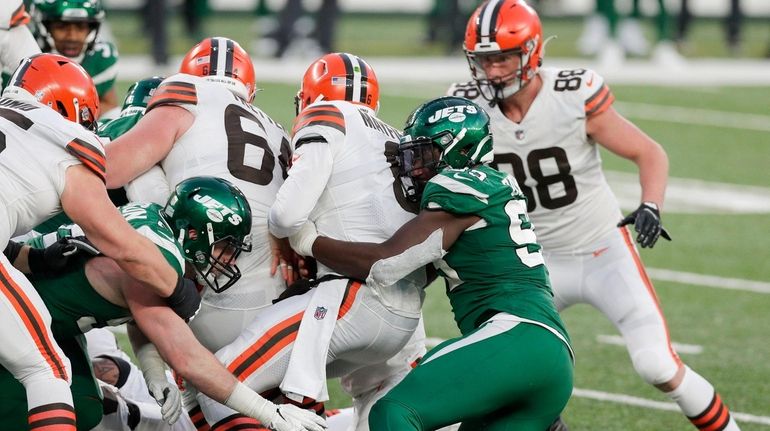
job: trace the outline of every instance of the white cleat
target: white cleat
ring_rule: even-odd
[[[643,31],[642,27],[637,19],[628,18],[621,21],[618,26],[618,39],[627,54],[634,56],[643,56],[647,54],[649,49],[649,45]]]
[[[591,15],[585,19],[584,24],[583,31],[577,42],[577,48],[582,55],[592,56],[596,55],[609,38],[609,24],[606,18],[600,15]]]

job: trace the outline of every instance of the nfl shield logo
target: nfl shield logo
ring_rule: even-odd
[[[318,306],[315,311],[314,314],[315,319],[320,320],[324,319],[325,316],[327,312],[327,308],[326,308],[322,306]]]

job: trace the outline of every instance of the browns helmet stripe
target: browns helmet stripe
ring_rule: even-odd
[[[210,38],[209,66],[208,75],[216,75],[218,67],[219,61],[219,55],[220,51],[218,38]]]
[[[479,14],[479,22],[476,30],[477,36],[477,42],[485,43],[496,42],[496,29],[499,12],[503,4],[503,0],[490,0]]]
[[[10,86],[13,86],[23,88],[22,84],[23,78],[29,67],[32,61],[36,56],[41,54],[37,54],[30,57],[24,59],[17,69],[9,81],[11,82]]]
[[[359,102],[366,103],[367,96],[368,80],[368,71],[366,65],[360,57],[355,56],[356,61],[360,69],[361,76],[360,77],[360,93]]]
[[[341,54],[338,56],[342,59],[344,66],[345,70],[346,88],[345,96],[345,100],[349,101],[353,101],[353,87],[354,85],[352,80],[353,72],[353,66],[350,58],[345,54]]]
[[[226,50],[225,65],[224,76],[233,76],[233,69],[234,47],[233,40],[227,38],[226,43]]]

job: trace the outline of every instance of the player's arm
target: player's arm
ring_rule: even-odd
[[[667,181],[669,164],[667,155],[663,147],[636,126],[617,112],[612,106],[604,111],[589,117],[586,122],[586,132],[597,142],[612,152],[635,163],[639,169],[639,177],[642,190],[642,202],[652,202],[662,209]]]
[[[111,189],[121,187],[164,159],[171,149],[175,141],[189,129],[193,122],[194,115],[182,107],[170,105],[163,105],[155,108],[146,113],[138,123],[123,135],[108,144],[105,149],[107,161],[107,188]]]
[[[138,289],[124,289],[125,297],[137,327],[143,336],[132,335],[132,344],[135,351],[140,351],[147,340],[152,342],[164,360],[189,383],[211,398],[243,414],[257,419],[268,425],[291,420],[304,426],[291,429],[311,430],[320,431],[322,422],[314,413],[301,410],[295,406],[285,405],[278,406],[268,401],[241,383],[218,361],[214,355],[199,343],[190,329],[181,319],[165,307],[162,300],[149,292]]]
[[[308,218],[322,194],[331,175],[333,164],[333,159],[329,144],[325,139],[319,136],[313,136],[297,142],[298,146],[293,157],[294,161],[292,165],[287,178],[280,188],[270,209],[268,217],[268,225],[271,234],[278,238],[285,238],[298,232]]]
[[[185,318],[191,318],[197,310],[200,301],[196,291],[194,299],[190,294],[189,289],[195,290],[193,283],[186,283],[166,261],[156,246],[149,240],[138,233],[129,225],[110,201],[103,183],[100,178],[83,165],[73,165],[66,170],[66,183],[60,199],[65,213],[82,228],[89,240],[105,255],[114,259],[121,268],[134,278],[150,286],[157,295],[167,299],[168,305]]]
[[[10,70],[14,70],[23,58],[31,56],[35,54],[40,53],[40,49],[28,27],[25,25],[19,25],[6,30],[0,30],[0,41],[5,41],[0,48],[0,65]]]
[[[319,236],[312,244],[312,255],[323,264],[346,275],[362,279],[372,277],[381,284],[391,284],[411,272],[442,257],[464,231],[479,220],[479,216],[471,215],[459,216],[445,211],[423,210],[416,217],[405,224],[389,239],[382,243],[358,243],[341,241]]]

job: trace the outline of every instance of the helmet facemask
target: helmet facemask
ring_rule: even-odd
[[[447,164],[441,160],[440,153],[440,149],[434,145],[432,138],[426,137],[420,137],[413,139],[409,136],[404,136],[398,149],[399,175],[404,193],[409,200],[413,202],[419,202],[421,198],[423,190],[427,182]]]
[[[472,51],[466,49],[465,54],[468,62],[472,77],[476,84],[482,97],[489,102],[490,106],[495,106],[501,101],[515,94],[527,85],[535,76],[542,59],[538,57],[536,67],[531,64],[537,48],[538,42],[537,37],[526,41],[523,49],[519,48],[503,51],[499,50],[489,51]],[[503,56],[518,57],[519,65],[511,74],[500,78],[489,79],[483,66],[485,60],[491,57],[501,57]]]
[[[241,272],[236,263],[238,256],[243,252],[251,252],[251,245],[249,237],[241,241],[231,236],[217,239],[209,244],[209,237],[213,238],[213,230],[211,223],[207,223],[206,235],[198,235],[201,234],[190,226],[187,231],[188,240],[184,241],[183,245],[186,257],[191,260],[200,284],[207,286],[215,292],[220,293],[230,287],[241,278]]]

